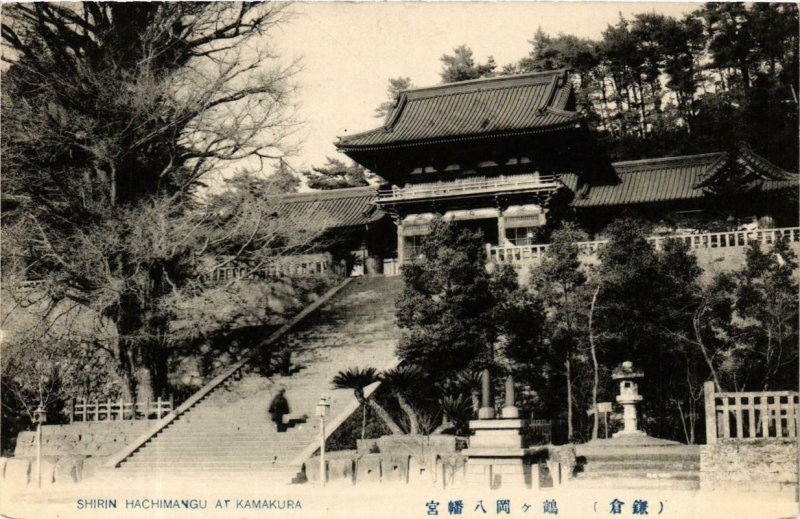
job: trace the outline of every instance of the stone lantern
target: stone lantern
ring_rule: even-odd
[[[624,426],[623,430],[614,434],[615,437],[634,435],[644,436],[645,432],[638,430],[637,405],[641,402],[643,398],[638,391],[638,385],[636,381],[644,378],[644,374],[640,371],[636,371],[631,361],[625,361],[612,374],[612,380],[620,380],[620,393],[615,400],[623,406],[623,416]]]

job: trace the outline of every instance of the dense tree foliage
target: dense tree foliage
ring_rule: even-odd
[[[436,219],[431,226],[431,232],[424,241],[419,255],[403,267],[404,290],[397,306],[398,325],[404,332],[399,347],[399,356],[407,363],[418,366],[433,380],[441,380],[462,370],[492,366],[495,358],[494,348],[498,333],[491,316],[496,303],[491,290],[492,279],[485,267],[485,252],[481,235]]]
[[[268,193],[290,193],[297,192],[300,186],[302,181],[300,176],[285,160],[281,159],[271,175],[267,179],[265,188]]]
[[[545,331],[550,360],[554,367],[563,378],[565,391],[560,407],[566,409],[567,434],[570,438],[574,436],[573,423],[573,413],[576,400],[573,389],[576,383],[576,374],[582,374],[585,381],[587,355],[588,325],[588,316],[590,292],[588,283],[588,277],[580,262],[577,242],[586,240],[585,234],[572,225],[567,225],[553,233],[551,244],[538,267],[532,270],[532,289],[541,296],[547,309]]]
[[[478,79],[484,77],[491,77],[494,73],[496,66],[494,59],[490,56],[485,63],[480,63],[475,61],[472,50],[467,45],[462,45],[453,49],[453,55],[444,54],[440,59],[442,63],[442,70],[440,74],[443,83],[450,83]]]
[[[513,374],[520,389],[519,403],[525,414],[556,419],[558,437],[587,440],[598,435],[598,421],[586,413],[599,401],[612,401],[619,389],[610,376],[615,367],[628,360],[645,373],[642,426],[651,435],[693,443],[703,441],[703,383],[711,379],[723,390],[789,389],[797,385],[798,344],[796,258],[785,242],[779,241],[768,251],[753,243],[747,250],[743,267],[725,274],[705,275],[685,243],[667,239],[657,247],[647,239],[650,230],[643,222],[627,217],[615,221],[609,228],[609,242],[599,251],[599,264],[586,264],[576,243],[584,238],[578,229],[569,225],[554,230],[552,242],[541,262],[532,267],[530,278],[522,285],[514,269],[495,265],[491,273],[485,270],[480,238],[452,224],[435,223],[419,258],[404,268],[405,291],[398,305],[398,321],[405,332],[398,353],[408,365],[420,367],[424,376],[434,383],[405,394],[404,412],[409,405],[429,415],[465,406],[475,385],[474,373],[489,366],[498,384],[506,374]]]
[[[379,105],[375,112],[375,117],[386,117],[394,107],[401,92],[408,89],[413,88],[413,83],[409,77],[389,78],[387,89],[387,100]]]
[[[608,26],[598,41],[567,34],[549,35],[540,28],[530,41],[531,49],[528,55],[501,68],[504,75],[564,68],[569,69],[578,94],[578,106],[612,159],[621,160],[728,150],[740,142],[745,141],[758,153],[788,170],[797,171],[798,125],[798,6],[790,3],[709,3],[679,19],[655,13],[643,13]],[[443,57],[443,82],[462,81],[492,75],[496,67],[491,59],[486,65],[476,64],[468,47],[460,46],[449,56]]]
[[[376,176],[367,170],[361,165],[354,162],[347,164],[340,160],[334,158],[328,157],[325,166],[314,166],[309,170],[302,173],[306,179],[310,188],[324,190],[363,186],[367,186]]]

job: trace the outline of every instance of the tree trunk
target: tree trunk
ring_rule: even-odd
[[[597,287],[593,295],[590,307],[589,320],[589,337],[590,347],[593,365],[593,376],[592,403],[594,411],[591,440],[595,440],[598,438],[599,420],[599,414],[597,411],[597,400],[599,384],[599,366],[593,329],[593,317],[597,299],[601,287]]]
[[[410,434],[415,435],[419,434],[419,421],[416,413],[408,402],[403,395],[398,392],[395,396],[396,396],[399,405],[403,411],[406,415],[409,421]]]
[[[431,434],[441,434],[448,430],[453,428],[456,425],[451,422],[447,421],[446,421],[441,424],[435,429],[433,430]]]
[[[572,441],[573,435],[573,412],[572,391],[571,368],[571,364],[570,353],[568,352],[566,361],[565,362],[566,380],[567,400],[567,419],[568,437],[568,441]]]
[[[366,419],[366,415],[367,407],[363,404],[361,405],[362,409],[362,420],[361,435],[361,439],[365,439]]]
[[[750,73],[749,68],[746,62],[743,59],[739,61],[739,66],[746,97],[750,101]]]
[[[702,338],[700,327],[700,320],[706,308],[705,306],[695,312],[693,319],[693,330],[695,334],[696,341],[701,350],[703,357],[709,368],[717,391],[721,391],[722,387],[716,370],[706,348]]]
[[[124,392],[124,398],[128,401],[133,402],[137,401],[138,388],[139,382],[137,374],[136,349],[137,346],[133,340],[129,339],[129,327],[126,326],[125,319],[118,319],[115,325],[117,332],[116,354],[117,370],[124,382],[124,387],[120,389]]]

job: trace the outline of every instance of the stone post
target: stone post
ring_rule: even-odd
[[[497,245],[505,245],[505,218],[501,213],[497,220],[498,236],[498,240]]]
[[[478,418],[482,420],[487,419],[495,419],[495,413],[492,394],[491,380],[490,374],[488,369],[484,369],[481,375],[482,394],[481,407],[478,413]]]
[[[704,384],[704,399],[706,435],[706,444],[715,444],[717,441],[717,421],[715,399],[715,385],[713,381],[706,381]]]
[[[397,264],[398,268],[403,265],[405,259],[403,225],[398,222],[397,227]]]

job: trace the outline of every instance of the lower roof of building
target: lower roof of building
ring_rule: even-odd
[[[322,223],[329,229],[333,229],[365,225],[376,222],[384,217],[384,213],[373,203],[377,193],[377,186],[364,186],[362,187],[336,189],[299,193],[281,196],[277,206],[277,211],[283,215],[289,215],[293,218]]]
[[[720,175],[730,164],[729,155],[725,152],[629,161],[611,163],[619,181],[612,183],[582,183],[579,175],[571,173],[562,175],[560,180],[576,195],[571,205],[576,208],[585,208],[671,202],[700,199],[713,190],[715,181],[720,180]],[[797,190],[799,177],[776,166],[745,147],[737,154],[737,164],[744,170],[742,189],[768,192],[792,189]]]
[[[696,200],[707,196],[713,188],[713,183],[729,164],[729,155],[724,152],[617,162],[611,164],[618,180],[613,183],[584,183],[578,174],[568,173],[560,175],[560,181],[575,194],[571,206],[581,209]],[[278,203],[278,211],[299,219],[323,223],[330,229],[363,226],[380,220],[387,215],[375,204],[377,186],[369,186],[318,191],[283,195]],[[737,162],[747,174],[742,188],[763,192],[798,191],[800,176],[783,170],[746,148],[737,155]]]

